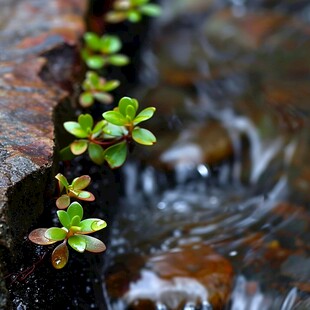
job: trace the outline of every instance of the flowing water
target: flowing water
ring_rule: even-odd
[[[105,275],[105,286],[112,309],[231,309],[236,310],[289,309],[310,309],[310,210],[309,122],[310,104],[310,6],[307,1],[245,0],[221,1],[217,0],[163,1],[164,13],[155,23],[143,55],[144,69],[141,73],[141,84],[132,91],[134,95],[147,105],[157,106],[157,115],[149,126],[157,134],[158,142],[154,148],[134,150],[141,161],[133,160],[127,163],[122,171],[124,193],[120,203],[120,209],[112,228],[112,240],[107,253],[108,265]]]

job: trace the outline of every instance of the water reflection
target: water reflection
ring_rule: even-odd
[[[112,241],[108,251],[109,266],[105,277],[112,309],[228,309],[237,310],[276,309],[305,309],[310,306],[309,261],[310,212],[309,122],[310,106],[308,102],[310,69],[309,20],[310,5],[305,1],[280,1],[274,0],[248,1],[176,1],[164,1],[165,13],[155,28],[145,54],[145,69],[142,73],[142,83],[133,92],[140,100],[157,107],[157,117],[151,125],[158,136],[158,144],[151,150],[138,153],[141,163],[129,162],[124,168],[124,194],[119,212],[112,229]]]

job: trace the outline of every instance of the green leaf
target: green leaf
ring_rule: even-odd
[[[101,37],[100,44],[100,48],[102,53],[108,54],[112,54],[117,52],[121,49],[122,45],[121,41],[120,40],[117,36],[107,35],[105,35]]]
[[[134,6],[139,6],[145,4],[149,2],[149,0],[130,0],[130,3]]]
[[[89,68],[94,69],[101,69],[105,64],[105,59],[100,55],[91,55],[93,56],[89,56],[86,60],[86,63]]]
[[[68,248],[65,242],[63,242],[56,247],[52,253],[52,264],[55,269],[62,269],[67,264],[69,257],[69,253]]]
[[[81,190],[85,188],[90,184],[91,180],[90,176],[88,175],[83,175],[81,176],[76,178],[72,181],[72,185],[75,190]]]
[[[127,65],[130,61],[128,57],[126,55],[118,54],[114,54],[116,55],[112,55],[107,58],[107,62],[112,65],[117,66],[123,66]]]
[[[30,241],[36,244],[41,245],[47,245],[52,244],[58,241],[55,240],[52,240],[45,237],[45,233],[47,230],[47,228],[39,228],[34,230],[29,234],[29,236],[28,237]]]
[[[68,242],[71,247],[78,252],[83,253],[85,251],[86,247],[86,241],[82,236],[74,235],[68,239]]]
[[[100,50],[100,39],[98,35],[94,33],[90,32],[88,32],[84,34],[84,39],[87,46],[89,48],[92,50],[96,51]]]
[[[132,98],[128,97],[122,97],[119,102],[118,104],[119,112],[124,116],[126,116],[127,112],[127,108],[128,106],[132,106],[136,112],[138,108],[138,101]]]
[[[87,150],[88,146],[88,140],[76,140],[70,144],[70,148],[71,152],[75,155],[80,155],[84,153]]]
[[[56,200],[56,205],[58,209],[65,209],[69,206],[70,202],[70,197],[67,195],[65,194],[61,196]]]
[[[94,128],[92,132],[94,134],[92,135],[96,137],[101,134],[102,130],[107,123],[105,120],[102,120],[98,122],[97,123]]]
[[[154,107],[150,107],[143,110],[138,114],[134,120],[134,125],[136,125],[151,118],[153,116],[156,109]]]
[[[89,135],[88,134],[85,130],[83,130],[80,124],[76,122],[72,121],[68,121],[63,124],[65,129],[71,134],[77,137],[78,138],[85,138]]]
[[[83,92],[79,97],[79,101],[80,105],[84,108],[87,108],[93,105],[94,101],[94,97],[93,97],[92,93],[88,92]]]
[[[67,234],[67,230],[66,232],[64,229],[56,227],[52,227],[52,228],[47,229],[44,235],[47,239],[50,239],[56,241],[61,241],[65,239]]]
[[[59,153],[60,159],[60,160],[64,161],[71,160],[76,156],[71,152],[70,144],[69,146],[65,147],[62,149],[61,149]]]
[[[93,143],[89,143],[88,151],[89,153],[90,159],[95,163],[99,165],[101,165],[104,161],[104,152],[101,146],[97,144]]]
[[[95,93],[94,94],[94,98],[98,101],[102,103],[109,104],[111,104],[113,101],[113,96],[107,93],[103,92],[97,92]]]
[[[68,182],[66,177],[60,173],[58,173],[55,177],[59,182],[60,187],[61,185],[66,188],[68,188],[69,184],[69,182]]]
[[[74,216],[79,216],[80,219],[84,218],[83,217],[83,209],[81,205],[77,202],[72,202],[68,208],[67,212],[70,218],[70,222]]]
[[[111,168],[116,168],[121,166],[125,162],[127,154],[127,146],[126,142],[122,142],[111,146],[105,150],[105,158]]]
[[[131,10],[127,12],[127,17],[130,22],[135,23],[139,22],[140,21],[142,17],[140,12],[136,10]]]
[[[139,8],[140,12],[146,15],[151,17],[155,17],[161,15],[162,10],[161,10],[160,6],[159,6],[155,4],[147,4],[145,5],[144,5]]]
[[[91,85],[95,87],[99,85],[100,79],[99,75],[96,72],[92,71],[87,71],[86,74],[86,80],[90,82]]]
[[[125,12],[121,12],[109,11],[105,16],[105,20],[110,23],[118,23],[123,21],[126,20],[127,16]]]
[[[145,145],[152,145],[156,142],[156,138],[153,134],[153,133],[146,129],[138,127],[137,127],[133,129],[132,136],[133,140],[140,144]]]
[[[91,115],[89,114],[80,114],[78,118],[78,122],[83,130],[87,132],[90,132],[93,126],[93,119]]]
[[[104,128],[103,130],[105,134],[111,137],[111,138],[123,136],[125,133],[126,135],[126,129],[122,126],[114,125],[110,123],[108,123]],[[106,137],[104,138],[108,138],[110,137]]]
[[[86,201],[94,201],[95,199],[94,195],[91,193],[87,191],[82,191],[78,194],[77,198],[78,196],[78,199]]]
[[[104,221],[100,219],[94,218],[88,218],[90,219],[86,219],[80,222],[79,226],[81,229],[80,234],[88,234],[102,229],[106,227],[107,225],[108,224]]]
[[[127,106],[126,111],[126,117],[131,123],[135,117],[136,113],[136,111],[132,105],[128,105],[130,106]]]
[[[84,236],[79,236],[81,237],[85,240],[86,244],[86,250],[93,253],[98,253],[102,252],[106,250],[106,247],[104,243],[100,240],[91,236],[83,235]]]
[[[127,124],[127,120],[125,116],[118,111],[107,111],[102,114],[103,118],[107,120],[109,122],[115,125],[122,126],[126,125]]]
[[[67,212],[62,210],[58,210],[60,211],[57,211],[57,215],[61,224],[66,228],[69,230],[71,225],[70,224],[71,221],[69,216]]]
[[[70,223],[70,227],[75,226],[79,226],[79,225],[81,221],[81,217],[78,215],[76,215],[72,217]]]
[[[118,86],[119,88],[120,82],[121,81],[115,80],[112,80],[108,81],[101,86],[97,88],[100,90],[108,92],[113,90],[117,88]]]

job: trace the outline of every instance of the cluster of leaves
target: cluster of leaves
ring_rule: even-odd
[[[57,211],[58,218],[63,227],[39,228],[32,231],[29,235],[29,239],[34,243],[40,245],[49,245],[57,242],[62,241],[52,252],[52,264],[54,268],[59,269],[63,268],[67,264],[69,257],[69,251],[67,246],[67,242],[75,251],[82,253],[86,251],[97,253],[103,252],[106,248],[105,244],[98,239],[87,235],[94,232],[102,229],[107,226],[106,222],[100,219],[92,218],[82,220],[83,216],[83,207],[77,202],[72,202],[66,211],[62,210]]]
[[[160,7],[155,4],[149,3],[149,0],[115,0],[113,4],[113,10],[107,13],[105,18],[108,22],[112,23],[116,23],[121,22],[127,20],[133,23],[137,23],[141,20],[143,15],[152,17],[160,15],[161,11]]]
[[[156,141],[156,137],[148,130],[139,126],[140,123],[151,118],[155,111],[155,107],[148,107],[137,114],[139,106],[137,99],[127,97],[123,97],[119,102],[118,106],[111,111],[104,112],[102,115],[103,119],[95,124],[91,115],[87,114],[82,114],[78,117],[78,121],[69,121],[64,123],[64,128],[71,134],[77,138],[67,147],[63,149],[61,153],[63,160],[67,158],[69,151],[74,155],[80,155],[87,151],[92,161],[100,166],[105,160],[111,168],[118,168],[126,161],[128,145],[133,141],[143,145],[153,145]]]
[[[112,91],[117,88],[121,83],[117,80],[113,80],[107,81],[102,77],[99,76],[95,71],[89,71],[86,73],[86,77],[82,85],[83,91],[80,96],[79,99],[80,104],[83,108],[87,108],[93,105],[96,99],[99,103],[110,104],[113,102],[113,96],[107,92]]]
[[[83,190],[90,184],[91,178],[87,175],[85,175],[75,178],[70,185],[65,176],[59,173],[54,177],[58,180],[58,184],[60,195],[64,189],[66,193],[61,195],[56,201],[56,205],[58,209],[65,209],[69,206],[70,202],[70,198],[73,198],[85,201],[94,201],[95,199],[94,195],[90,192]]]
[[[87,32],[84,36],[85,46],[82,50],[81,54],[83,59],[88,67],[95,70],[100,69],[107,65],[122,66],[129,64],[129,58],[125,55],[118,53],[122,47],[122,43],[118,37],[113,35],[104,35],[100,37],[96,34],[91,32]]]

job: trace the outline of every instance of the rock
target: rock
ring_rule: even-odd
[[[0,242],[1,246],[0,255],[0,268],[3,272],[6,262],[14,257],[19,257],[18,248],[26,234],[42,212],[43,208],[45,195],[51,191],[50,182],[55,165],[54,159],[55,139],[54,117],[59,104],[68,104],[68,98],[76,73],[76,62],[78,58],[78,45],[85,28],[83,18],[86,8],[86,1],[73,0],[65,1],[56,0],[45,2],[34,0],[24,1],[5,1],[5,6],[1,5],[1,16],[5,13],[5,18],[1,20],[0,44],[1,48],[0,61],[0,212]],[[0,298],[6,298],[4,293]]]

